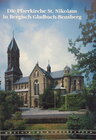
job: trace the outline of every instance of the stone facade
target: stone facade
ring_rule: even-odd
[[[48,63],[47,70],[45,70],[39,66],[38,62],[33,69],[31,73],[28,77],[22,77],[22,73],[19,67],[19,49],[16,48],[18,48],[14,38],[13,38],[8,48],[8,68],[6,72],[5,73],[5,89],[8,90],[14,90],[24,101],[24,106],[33,107],[38,107],[39,105],[39,95],[43,94],[46,88],[47,88],[50,86],[55,90],[59,90],[64,94],[70,93],[71,95],[71,92],[79,90],[82,90],[84,79],[83,81],[83,76],[74,74],[74,75],[71,74],[72,72],[70,68],[71,67],[66,66],[63,70],[52,72],[51,71],[51,67]],[[13,64],[16,63],[15,65]],[[12,42],[13,40],[13,44]],[[14,53],[15,51],[15,55]]]

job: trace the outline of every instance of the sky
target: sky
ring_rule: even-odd
[[[20,67],[22,71],[24,76],[29,76],[34,67],[37,62],[38,62],[40,66],[46,70],[46,68],[48,64],[49,59],[52,71],[61,70],[62,68],[63,70],[66,65],[71,66],[71,65],[76,63],[76,61],[74,57],[71,53],[68,52],[69,43],[68,42],[69,39],[76,39],[79,34],[80,36],[80,31],[79,26],[80,22],[84,23],[86,19],[86,15],[84,11],[85,8],[90,9],[91,3],[92,5],[92,0],[1,0],[0,3],[0,75],[2,83],[2,89],[4,89],[4,72],[6,71],[7,67],[7,49],[13,35],[13,29],[14,31],[14,36],[20,50]],[[20,20],[16,19],[4,19],[4,16],[8,16],[12,15],[17,16],[18,14],[16,13],[8,13],[7,10],[9,9],[13,10],[22,9],[26,10],[33,9],[38,10],[42,9],[47,11],[49,9],[53,11],[53,13],[47,14],[52,16],[53,14],[57,15],[54,13],[55,9],[70,10],[77,10],[77,13],[71,15],[77,15],[82,17],[82,19],[81,20],[77,19],[39,19],[29,19],[31,20],[25,19]],[[28,14],[24,14],[22,15],[27,15]],[[58,14],[61,15],[65,15],[63,14]],[[42,13],[39,15],[43,15]],[[19,16],[21,15],[20,13]],[[64,14],[67,15],[69,14]]]

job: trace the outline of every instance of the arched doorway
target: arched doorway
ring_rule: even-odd
[[[37,97],[35,100],[34,98],[34,107],[38,107],[39,105]]]

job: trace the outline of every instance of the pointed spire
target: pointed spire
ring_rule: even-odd
[[[8,47],[8,51],[14,50],[15,52],[18,51],[19,51],[19,49],[14,37],[14,29],[13,31],[13,36],[11,41]]]
[[[14,37],[14,29],[13,31],[13,39]]]
[[[39,63],[38,60],[36,65],[39,66]]]

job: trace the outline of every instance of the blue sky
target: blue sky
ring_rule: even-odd
[[[15,38],[17,42],[18,46],[20,50],[20,66],[24,76],[29,75],[37,62],[38,60],[40,65],[40,66],[46,69],[47,63],[48,65],[48,60],[50,60],[50,64],[52,68],[52,71],[63,69],[66,65],[70,65],[76,63],[76,62],[73,55],[72,55],[68,52],[68,48],[69,44],[68,43],[68,39],[76,39],[76,38],[80,33],[79,26],[80,22],[85,22],[86,16],[84,9],[87,8],[89,9],[92,3],[92,0],[7,0],[3,1],[0,1],[0,53],[0,76],[2,80],[2,88],[4,88],[4,73],[7,68],[7,49],[10,42],[12,38],[12,33],[14,29],[15,34]],[[44,10],[50,9],[54,10],[55,9],[61,9],[65,10],[67,9],[72,10],[76,10],[79,12],[76,14],[82,16],[82,20],[74,19],[76,20],[67,20],[69,19],[63,20],[18,20],[14,19],[14,20],[7,19],[3,19],[2,16],[7,14],[6,11],[8,9],[21,9],[19,8],[28,9],[46,9]]]

